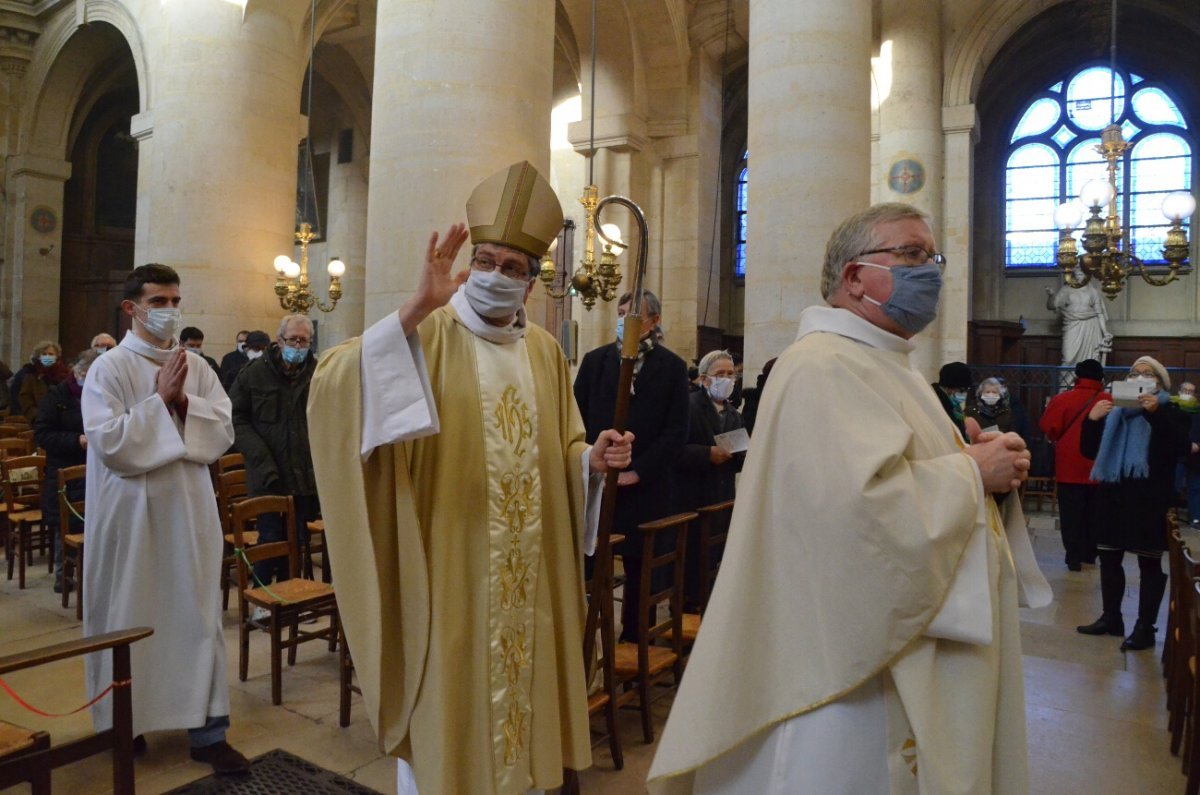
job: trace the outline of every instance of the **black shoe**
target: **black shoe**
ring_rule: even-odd
[[[1123,619],[1119,616],[1113,616],[1107,613],[1091,624],[1077,627],[1077,632],[1087,635],[1101,635],[1124,636],[1124,626]]]
[[[240,775],[249,773],[249,762],[243,755],[234,749],[225,740],[214,744],[190,750],[190,756],[192,760],[204,763],[210,764],[216,775]]]
[[[1120,647],[1121,651],[1138,651],[1153,648],[1155,644],[1156,627],[1139,619],[1136,623],[1133,631],[1123,642]]]
[[[1078,572],[1082,571],[1082,566],[1080,562],[1076,561],[1069,561],[1066,565],[1069,570],[1074,572]]]
[[[143,756],[147,751],[147,742],[144,735],[138,735],[133,738],[132,750],[135,756]]]

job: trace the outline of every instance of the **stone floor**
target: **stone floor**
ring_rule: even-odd
[[[1121,654],[1118,639],[1082,637],[1073,628],[1099,615],[1098,569],[1085,566],[1083,573],[1066,572],[1053,516],[1039,514],[1030,519],[1038,558],[1057,595],[1047,608],[1021,611],[1032,784],[1034,793],[1170,793],[1184,788],[1178,759],[1169,755],[1159,657],[1160,650]],[[226,613],[225,634],[229,657],[232,715],[229,741],[250,757],[278,747],[388,794],[395,791],[395,763],[380,755],[356,695],[351,727],[339,728],[336,658],[317,642],[301,648],[297,666],[284,672],[282,706],[271,706],[266,636],[257,632],[252,642],[248,682],[236,681],[237,635],[234,610]],[[0,654],[10,654],[79,637],[80,627],[72,610],[62,610],[43,566],[34,569],[27,589],[19,592],[14,581],[0,581]],[[614,772],[606,743],[596,745],[595,766],[581,775],[582,791],[587,795],[642,793],[655,746],[643,744],[638,713],[630,711],[620,715],[625,761],[624,770]],[[150,752],[136,763],[138,792],[159,793],[208,774],[207,767],[189,761],[184,732],[150,733]],[[62,711],[83,703],[82,663],[74,659],[5,678],[15,690],[44,711]],[[54,775],[54,792],[83,795],[112,791],[109,759],[99,756],[62,769]],[[54,738],[68,738],[91,729],[86,715],[54,720],[35,718],[0,692],[0,720],[46,728]],[[1125,605],[1130,623],[1137,589],[1137,563],[1127,559],[1129,590]],[[670,706],[669,693],[654,704],[656,735],[660,732]]]

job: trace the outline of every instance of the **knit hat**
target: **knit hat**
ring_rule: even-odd
[[[1142,356],[1135,360],[1131,366],[1131,369],[1139,364],[1149,366],[1155,373],[1162,388],[1168,391],[1171,389],[1171,381],[1166,369],[1162,364],[1155,359],[1149,356]]]
[[[1104,376],[1103,365],[1098,361],[1094,359],[1086,359],[1076,363],[1074,372],[1077,377],[1098,381],[1102,381]]]
[[[970,368],[964,362],[951,362],[944,365],[939,372],[938,384],[949,389],[969,389],[972,382]]]

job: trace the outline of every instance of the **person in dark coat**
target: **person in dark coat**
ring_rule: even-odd
[[[757,414],[758,407],[761,400],[771,370],[776,362],[776,358],[772,358],[765,363],[762,370],[757,377],[755,386],[743,391],[744,403],[741,413],[747,431],[752,434]]]
[[[235,436],[235,447],[245,458],[248,496],[289,495],[294,499],[296,528],[301,551],[308,545],[307,523],[317,518],[320,512],[309,441],[307,418],[307,400],[316,359],[311,350],[313,325],[305,315],[289,315],[282,320],[276,341],[261,358],[252,361],[239,372],[229,392]],[[259,543],[285,540],[287,531],[280,514],[268,514],[258,518]],[[287,560],[274,559],[255,564],[254,574],[263,585],[288,576]]]
[[[971,385],[972,379],[969,367],[964,362],[949,362],[940,369],[938,381],[931,385],[943,408],[964,438],[969,439],[965,423],[966,398]]]
[[[61,361],[61,346],[51,341],[42,341],[35,347],[31,361],[31,368],[20,381],[15,413],[23,414],[31,423],[35,419],[41,401],[52,387],[69,379],[72,371]]]
[[[219,377],[220,369],[216,361],[212,358],[203,353],[202,346],[203,348],[204,335],[203,331],[196,327],[189,326],[182,329],[179,333],[179,343],[203,358],[216,373],[217,371]]]
[[[1090,358],[1075,365],[1076,380],[1072,389],[1052,398],[1041,416],[1040,426],[1047,439],[1055,446],[1055,472],[1062,538],[1068,570],[1080,571],[1083,563],[1095,563],[1097,553],[1094,530],[1096,519],[1097,483],[1091,479],[1092,461],[1082,455],[1080,447],[1081,429],[1092,407],[1100,400],[1111,401],[1113,397],[1103,389],[1103,367],[1099,361]]]
[[[1186,497],[1188,521],[1193,528],[1200,529],[1200,403],[1197,399],[1195,384],[1186,381],[1180,385],[1178,395],[1170,401],[1190,418],[1189,451],[1182,460],[1183,490]]]
[[[76,516],[61,517],[59,509],[58,473],[60,469],[86,463],[87,441],[84,431],[81,410],[82,387],[88,370],[99,354],[89,348],[80,354],[73,363],[71,377],[51,387],[40,403],[33,424],[36,444],[46,452],[45,477],[42,493],[42,509],[44,521],[54,534],[54,592],[61,593],[64,586],[62,578],[62,538],[65,533],[83,533],[83,522]],[[72,501],[83,500],[85,481],[78,480],[71,483],[67,496]]]
[[[1126,589],[1122,557],[1127,550],[1137,556],[1140,574],[1138,616],[1133,632],[1122,642],[1121,651],[1149,649],[1155,645],[1156,620],[1168,577],[1162,570],[1161,559],[1167,540],[1167,511],[1173,504],[1176,461],[1189,449],[1189,418],[1169,402],[1170,380],[1165,368],[1155,359],[1143,355],[1132,364],[1129,377],[1150,388],[1138,397],[1139,408],[1114,408],[1112,401],[1098,400],[1091,409],[1081,431],[1081,453],[1094,461],[1091,477],[1099,482],[1097,497],[1097,547],[1100,560],[1103,613],[1097,621],[1077,628],[1084,635],[1124,635],[1121,601]]]
[[[626,536],[615,552],[623,556],[627,581],[624,591],[622,640],[636,642],[642,557],[642,536],[636,525],[668,516],[672,511],[671,470],[688,435],[689,391],[686,362],[663,345],[654,343],[654,332],[661,320],[661,305],[654,293],[643,291],[642,317],[644,322],[630,401],[627,430],[634,434],[632,462],[620,475],[613,531]],[[628,293],[619,300],[618,341],[592,350],[583,357],[573,389],[585,425],[588,443],[593,443],[602,431],[612,427],[620,368],[620,346],[623,338],[624,318],[633,303]]]
[[[222,385],[227,391],[231,388],[232,384],[238,373],[249,361],[245,351],[247,338],[251,332],[245,330],[237,331],[235,350],[231,351],[224,356],[218,369],[219,378]]]
[[[677,511],[687,511],[735,498],[735,477],[744,462],[745,452],[732,453],[717,444],[715,436],[745,427],[742,418],[730,401],[736,374],[733,358],[727,351],[717,350],[704,355],[699,364],[701,390],[691,394],[687,443],[683,447],[676,466]],[[686,550],[685,597],[689,610],[698,608],[705,602],[706,572],[701,570],[698,523],[694,523],[689,532]],[[713,532],[723,532],[728,523],[728,513],[717,518],[723,526],[713,528]]]

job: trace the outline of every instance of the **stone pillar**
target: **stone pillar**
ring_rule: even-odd
[[[879,111],[878,196],[881,201],[897,201],[911,204],[928,213],[935,240],[941,244],[943,154],[941,99],[942,85],[941,0],[882,0],[882,39],[890,43],[890,84],[886,96],[881,97]],[[965,336],[965,327],[959,334],[946,321],[963,315],[959,307],[950,307],[950,301],[965,298],[962,284],[949,284],[944,292],[938,322],[917,336],[913,364],[924,373],[941,367],[940,331],[944,326],[954,336]]]
[[[974,105],[943,107],[942,114],[945,177],[943,183],[943,211],[941,221],[940,245],[947,258],[945,281],[938,320],[939,334],[939,364],[950,361],[966,361],[967,351],[968,320],[972,301],[971,274],[973,195],[973,154],[978,135],[978,121]]]
[[[273,336],[283,312],[273,291],[275,255],[292,251],[298,142],[304,131],[298,111],[308,40],[301,46],[289,21],[267,10],[243,15],[242,7],[219,0],[191,0],[185,3],[164,3],[155,11],[163,28],[146,60],[153,65],[154,105],[131,120],[132,134],[139,139],[138,212],[135,243],[135,263],[162,262],[181,272],[184,323],[205,330],[207,351],[216,358],[233,347],[236,330],[261,328]]]
[[[8,159],[7,199],[13,224],[8,243],[12,265],[6,268],[6,291],[13,318],[19,318],[10,331],[7,361],[14,371],[28,361],[33,345],[40,340],[58,340],[61,272],[62,224],[64,185],[71,173],[71,162],[29,155],[19,155]]]
[[[554,0],[511,0],[481,4],[473,0],[440,0],[436,3],[380,0],[377,10],[367,239],[366,324],[372,323],[398,307],[415,286],[431,230],[443,232],[453,223],[465,220],[465,202],[480,180],[516,161],[528,160],[549,176],[555,6]],[[466,268],[469,253],[462,253],[458,264]]]
[[[748,143],[750,160],[745,342],[747,377],[794,341],[800,312],[809,305],[822,303],[820,277],[825,244],[837,223],[869,204],[871,3],[866,0],[750,0]]]

